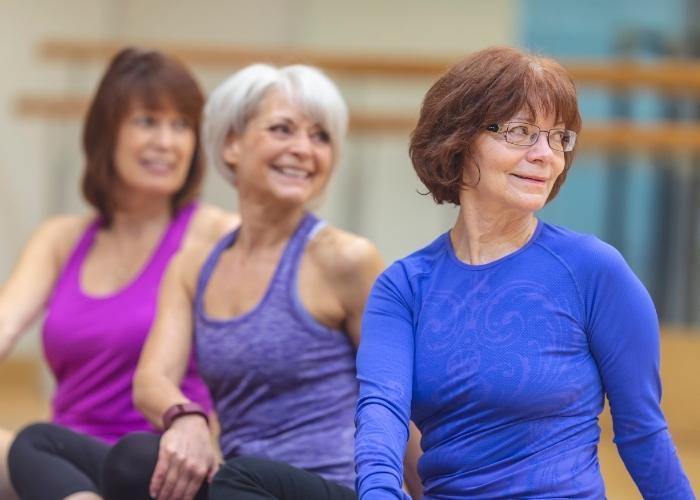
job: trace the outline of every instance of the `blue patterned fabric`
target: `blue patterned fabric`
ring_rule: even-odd
[[[675,451],[660,406],[658,319],[648,293],[617,251],[598,239],[540,222],[531,240],[518,251],[486,265],[467,265],[456,258],[447,232],[425,248],[393,264],[376,282],[366,310],[357,367],[361,390],[356,415],[356,463],[358,492],[361,499],[407,498],[401,490],[403,461],[409,416],[423,433],[419,470],[427,499],[568,498],[604,498],[605,492],[597,458],[598,418],[607,394],[613,413],[615,439],[621,456],[645,498],[694,498]]]

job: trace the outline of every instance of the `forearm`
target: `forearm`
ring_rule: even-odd
[[[678,457],[670,435],[666,429],[662,429],[641,439],[617,444],[620,455],[643,497],[647,499],[682,500],[695,499],[692,489]]]
[[[360,398],[356,418],[356,447],[355,458],[358,475],[357,493],[360,499],[366,498],[401,499],[407,498],[402,490],[403,480],[403,458],[408,436],[408,430],[405,424],[395,416],[395,411],[386,405],[386,402],[372,398]]]
[[[3,304],[3,302],[0,298],[0,360],[9,355],[9,354],[25,329],[19,321],[11,315],[6,313],[9,307],[9,306]]]
[[[413,500],[421,500],[423,492],[421,480],[418,474],[417,468],[418,460],[422,454],[420,443],[421,436],[420,432],[413,422],[411,421],[409,425],[409,439],[404,460],[404,479],[407,489]]]
[[[163,422],[162,418],[167,409],[176,404],[190,401],[179,388],[178,384],[164,375],[159,374],[141,373],[137,373],[134,382],[133,394],[134,404],[139,411],[155,426],[162,429],[163,427]]]

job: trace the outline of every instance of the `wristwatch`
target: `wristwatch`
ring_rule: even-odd
[[[189,402],[185,403],[178,403],[171,406],[164,413],[162,418],[163,422],[163,426],[165,430],[169,429],[174,421],[181,416],[197,414],[202,416],[208,425],[209,421],[207,413],[200,404],[193,402]]]

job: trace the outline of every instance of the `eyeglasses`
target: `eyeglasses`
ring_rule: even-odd
[[[569,152],[573,150],[576,143],[577,134],[573,131],[564,129],[557,129],[543,130],[536,125],[523,122],[510,122],[502,125],[494,124],[486,126],[486,129],[495,133],[503,134],[506,142],[516,145],[523,146],[533,146],[537,141],[541,133],[546,133],[549,146],[553,150],[565,152]]]

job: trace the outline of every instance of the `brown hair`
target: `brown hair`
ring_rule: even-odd
[[[561,65],[553,59],[538,57],[514,48],[494,47],[475,52],[449,69],[427,92],[422,105],[419,120],[411,136],[409,152],[415,171],[439,205],[445,202],[460,205],[459,192],[469,186],[463,182],[463,172],[468,159],[473,157],[471,149],[475,140],[489,124],[504,122],[523,110],[529,111],[533,118],[540,112],[555,114],[565,127],[578,133],[581,128],[581,119],[578,108],[575,86],[571,77]],[[564,181],[574,158],[574,151],[565,152],[565,168],[554,184],[547,202],[555,197]]]
[[[200,124],[204,97],[196,81],[190,73],[179,61],[160,52],[126,48],[117,53],[111,61],[99,85],[87,113],[83,133],[83,147],[86,158],[86,164],[82,182],[82,190],[85,198],[99,213],[108,227],[111,223],[116,205],[115,193],[116,177],[114,154],[119,130],[125,117],[136,104],[155,110],[171,106],[184,116],[195,133],[195,148],[187,177],[183,186],[172,198],[173,213],[199,195],[204,173],[204,161],[200,146]]]

